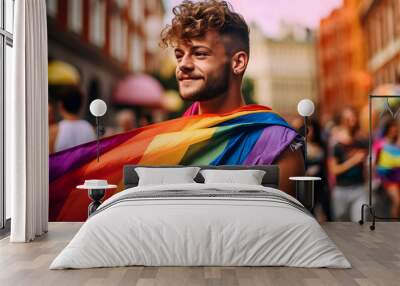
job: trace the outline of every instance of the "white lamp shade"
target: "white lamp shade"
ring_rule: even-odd
[[[104,101],[99,99],[96,99],[92,101],[90,105],[90,111],[92,115],[96,117],[100,117],[104,115],[105,114],[107,110],[107,106],[105,102]]]
[[[307,116],[311,116],[314,112],[315,108],[314,104],[311,100],[307,99],[302,99],[298,104],[297,109],[299,114],[304,117]]]

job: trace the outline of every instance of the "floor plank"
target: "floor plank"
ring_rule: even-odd
[[[277,267],[127,267],[75,270],[65,270],[49,271],[48,267],[57,254],[63,249],[80,227],[82,223],[50,223],[48,233],[31,243],[10,243],[8,238],[0,240],[0,285],[4,286],[29,285],[67,285],[125,285],[148,286],[179,286],[183,285],[204,286],[214,286],[218,285],[239,286],[292,285],[304,285],[308,286],[327,285],[342,285],[383,286],[399,285],[400,261],[400,222],[378,222],[376,231],[370,231],[368,225],[360,226],[354,223],[341,222],[323,223],[323,227],[330,237],[344,253],[352,265],[353,269],[317,269]]]

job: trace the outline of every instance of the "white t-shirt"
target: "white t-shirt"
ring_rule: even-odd
[[[85,143],[92,141],[96,139],[96,135],[94,129],[87,121],[83,120],[63,120],[58,123],[58,132],[57,137],[55,141],[55,145],[54,150],[56,152],[63,150]]]

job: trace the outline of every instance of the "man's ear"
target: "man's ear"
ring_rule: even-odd
[[[249,58],[247,53],[243,51],[237,51],[232,57],[232,72],[236,75],[241,75],[245,72],[248,62]]]

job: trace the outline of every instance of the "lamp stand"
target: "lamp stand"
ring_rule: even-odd
[[[100,131],[99,126],[99,118],[100,117],[96,116],[96,129],[97,145],[96,149],[97,153],[97,162],[99,162],[99,151],[100,147],[99,142]]]
[[[307,116],[304,116],[304,143],[305,141],[304,150],[304,158],[305,172],[307,169]]]

